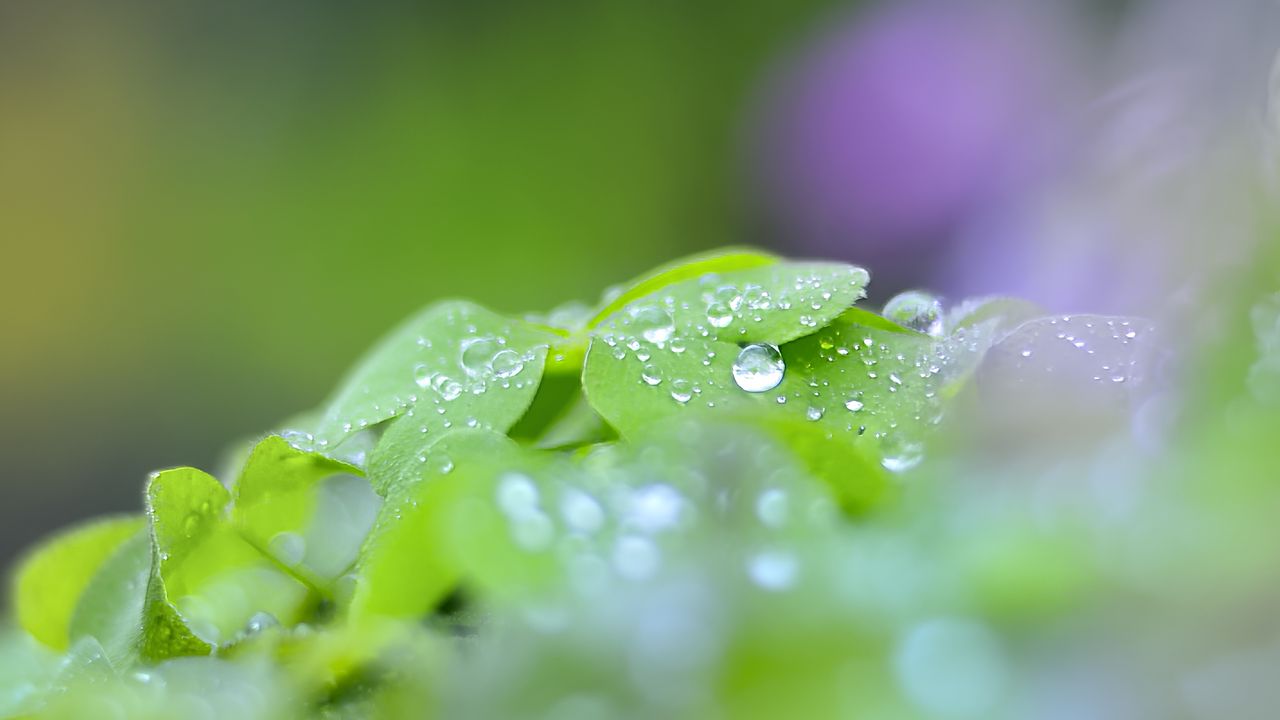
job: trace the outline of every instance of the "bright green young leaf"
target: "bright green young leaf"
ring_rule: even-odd
[[[534,382],[510,385],[476,393],[464,392],[442,406],[422,403],[389,425],[369,459],[369,477],[374,490],[385,496],[396,485],[416,479],[425,458],[431,455],[433,446],[457,430],[483,429],[504,433],[517,423],[532,404],[539,384]],[[535,351],[535,369],[525,371],[540,373],[545,348]]]
[[[66,650],[70,640],[69,628],[77,602],[98,569],[116,549],[143,526],[144,519],[134,516],[97,519],[63,532],[41,545],[23,561],[16,572],[13,590],[13,606],[20,625],[42,642],[55,649]]]
[[[254,616],[265,612],[286,625],[297,622],[310,599],[308,588],[243,538],[225,516],[230,494],[215,478],[193,468],[179,468],[155,474],[147,487],[147,511],[151,523],[154,557],[144,612],[143,658],[154,659],[178,655],[205,654],[215,645],[240,633]]]
[[[757,394],[743,391],[735,380],[734,365],[740,354],[739,343],[770,343],[777,345],[812,333],[846,311],[864,292],[868,274],[859,267],[829,263],[784,263],[680,282],[624,308],[599,327],[588,351],[583,378],[584,390],[593,407],[624,436],[642,426],[694,408],[732,407],[761,401]]]
[[[777,384],[752,393],[736,380],[734,365],[744,350],[726,342],[688,341],[677,354],[668,347],[642,346],[636,351],[607,337],[596,339],[589,353],[584,377],[589,399],[605,419],[627,435],[653,423],[693,411],[760,415],[812,423],[847,443],[875,441],[887,467],[900,470],[918,461],[924,430],[938,418],[941,409],[939,393],[957,367],[972,362],[967,351],[960,353],[949,339],[938,342],[926,335],[896,328],[868,327],[850,321],[859,315],[845,314],[815,333],[783,345],[772,369]]]
[[[447,301],[430,306],[385,337],[353,369],[328,404],[311,435],[316,450],[336,447],[350,435],[416,409],[420,421],[437,430],[472,420],[495,427],[514,422],[527,406],[539,384],[548,347],[557,341],[559,336],[522,321],[505,318],[466,301]]]
[[[598,335],[614,337],[625,343],[663,344],[697,339],[737,342],[769,342],[780,344],[811,333],[850,307],[864,295],[869,276],[864,269],[846,264],[823,262],[788,262],[744,269],[718,274],[705,274],[667,286],[628,304],[601,321],[596,329]]]
[[[673,261],[651,271],[643,276],[623,285],[586,324],[586,328],[593,328],[627,305],[670,285],[688,280],[700,278],[709,274],[719,274],[775,264],[778,260],[777,256],[752,250],[739,250],[732,248],[723,248]]]
[[[358,468],[318,454],[296,449],[279,436],[268,436],[254,448],[234,489],[235,500],[231,513],[233,524],[249,542],[313,586],[326,589],[354,563],[360,546],[371,527],[380,505],[380,498],[374,493]]]

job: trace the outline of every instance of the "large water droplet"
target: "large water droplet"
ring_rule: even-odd
[[[782,381],[785,370],[785,365],[779,349],[771,343],[750,344],[742,349],[732,366],[732,371],[735,382],[742,390],[755,393],[768,391],[774,388]]]
[[[931,294],[919,291],[906,291],[890,299],[884,307],[883,316],[905,327],[936,337],[943,335],[943,312],[940,300]]]

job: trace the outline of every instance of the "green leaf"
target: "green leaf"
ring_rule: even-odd
[[[588,351],[583,377],[584,390],[593,407],[623,435],[691,408],[731,407],[761,401],[760,396],[742,391],[733,380],[733,365],[740,352],[738,342],[765,342],[779,344],[812,333],[846,311],[863,294],[868,274],[858,267],[828,263],[785,263],[681,282],[621,310],[599,327]]]
[[[351,613],[352,618],[375,617],[420,617],[437,604],[458,582],[461,572],[457,549],[450,542],[451,524],[460,521],[459,506],[475,492],[469,484],[473,465],[487,466],[495,460],[518,452],[517,446],[503,435],[491,431],[467,429],[452,433],[438,442],[430,459],[417,463],[415,477],[393,487],[361,552]]]
[[[314,587],[329,590],[333,583],[354,564],[360,546],[371,527],[381,502],[357,468],[319,454],[296,449],[279,436],[268,436],[254,448],[234,489],[235,499],[231,515],[235,527],[250,543]]]
[[[673,261],[651,271],[643,276],[623,285],[586,324],[586,328],[593,328],[627,305],[665,287],[682,281],[699,278],[705,275],[723,273],[775,264],[778,260],[777,256],[752,250],[740,250],[733,248],[723,248]]]
[[[798,263],[788,262],[727,272],[705,274],[670,285],[621,307],[598,325],[597,334],[656,345],[675,340],[724,340],[734,342],[769,342],[780,344],[811,333],[850,307],[864,295],[869,276],[862,268],[839,263],[817,262]]]
[[[901,470],[918,460],[925,431],[940,417],[943,390],[950,378],[973,365],[975,353],[949,339],[937,342],[929,336],[876,323],[871,327],[852,321],[862,315],[844,312],[829,325],[814,333],[780,347],[784,371],[779,385],[765,392],[747,392],[735,383],[733,365],[740,352],[738,346],[723,342],[687,341],[676,354],[670,346],[640,345],[638,351],[609,337],[597,338],[589,351],[584,380],[589,399],[600,414],[626,436],[682,413],[699,412],[767,416],[812,423],[844,442],[861,444],[883,457],[886,466]]]
[[[154,474],[147,488],[147,512],[151,523],[153,559],[145,606],[141,652],[143,659],[154,660],[177,655],[207,654],[213,646],[240,632],[257,613],[268,613],[286,625],[297,622],[311,597],[306,585],[280,568],[243,538],[227,519],[225,510],[231,495],[216,479],[194,468],[179,468]]]
[[[466,301],[447,301],[430,306],[385,337],[353,369],[327,405],[316,427],[310,433],[318,451],[336,447],[352,434],[407,413],[412,407],[418,411],[418,421],[438,429],[473,419],[496,428],[515,421],[531,400],[540,380],[548,348],[559,336],[522,321],[505,318]]]
[[[144,520],[134,515],[93,520],[62,532],[37,548],[23,560],[16,572],[12,600],[18,622],[33,636],[50,647],[61,650],[68,648],[71,637],[69,631],[73,613],[80,597],[100,566],[117,548],[142,527]]]

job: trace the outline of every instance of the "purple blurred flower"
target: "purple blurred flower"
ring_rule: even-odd
[[[1021,184],[1033,170],[1061,47],[1043,18],[996,4],[913,2],[888,6],[838,25],[786,72],[772,96],[766,119],[761,186],[774,228],[803,251],[848,258],[867,264],[891,281],[920,282],[921,273],[907,266],[944,254],[958,227]]]

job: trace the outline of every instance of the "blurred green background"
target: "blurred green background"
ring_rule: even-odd
[[[145,472],[178,463],[213,469],[222,447],[320,401],[359,353],[400,318],[435,298],[461,294],[513,313],[539,309],[573,298],[593,299],[603,287],[683,252],[747,239],[741,173],[744,120],[772,63],[825,16],[832,2],[500,2],[475,3],[202,2],[6,2],[0,5],[0,234],[5,272],[0,288],[0,455],[4,463],[0,556],[7,559],[39,535],[80,516],[136,508]]]

